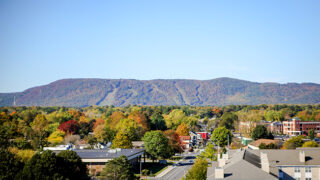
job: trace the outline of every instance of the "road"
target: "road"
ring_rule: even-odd
[[[196,157],[194,156],[196,155],[188,155],[183,159],[185,160],[179,161],[181,162],[175,164],[173,169],[166,174],[160,178],[156,178],[154,179],[163,180],[178,180],[185,175],[190,168],[191,168]]]

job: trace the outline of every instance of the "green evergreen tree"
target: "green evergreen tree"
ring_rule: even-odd
[[[119,180],[133,180],[134,178],[134,173],[131,165],[125,156],[121,155],[122,156],[113,159],[107,162],[105,167],[101,173],[101,176],[105,177],[106,179]]]

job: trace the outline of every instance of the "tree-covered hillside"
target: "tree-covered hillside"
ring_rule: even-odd
[[[228,78],[217,78],[219,79],[205,80],[142,80],[120,79],[65,79],[54,82],[47,85],[31,88],[19,93],[4,93],[0,94],[0,106],[12,106],[14,101],[14,95],[16,98],[16,105],[37,106],[62,106],[83,107],[93,105],[106,105],[123,106],[135,104],[136,105],[194,105],[198,106],[215,105],[246,104],[252,105],[263,104],[279,104],[283,103],[294,104],[315,104],[320,102],[320,84],[304,83],[300,84],[294,83],[283,84],[273,83],[258,83]]]

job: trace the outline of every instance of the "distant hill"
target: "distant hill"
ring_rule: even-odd
[[[295,104],[313,104],[320,103],[320,84],[308,83],[304,83],[300,84],[296,83],[281,84],[275,83],[259,83],[229,78],[218,78],[210,80],[185,80],[181,79],[171,80],[143,80],[121,79],[65,79],[56,81],[44,86],[34,87],[18,93],[0,93],[0,106],[13,106],[14,96],[16,99],[16,105],[35,106],[74,106],[81,107],[93,105],[108,105],[123,106],[132,104],[141,105],[194,105],[198,106],[213,105],[247,104],[251,105],[262,104],[278,104],[282,103]]]

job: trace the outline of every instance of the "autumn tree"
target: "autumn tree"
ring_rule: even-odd
[[[221,109],[217,107],[213,107],[212,111],[213,113],[214,114],[219,117],[221,116],[222,112],[222,110]]]
[[[302,146],[303,147],[319,147],[318,143],[314,141],[309,141],[305,142]]]
[[[109,123],[108,121],[109,126],[111,129],[115,129],[117,124],[121,121],[120,120],[125,118],[124,114],[120,111],[115,111],[117,112],[113,112],[109,118]]]
[[[140,140],[143,135],[144,131],[143,127],[134,120],[132,119],[122,119],[118,124],[116,127],[117,131],[122,131],[126,133],[131,141],[138,140]]]
[[[183,152],[182,151],[181,145],[181,141],[178,134],[177,135],[176,131],[172,130],[166,130],[164,133],[167,138],[169,139],[168,143],[171,148],[172,148],[174,152],[179,153]]]
[[[176,129],[179,124],[181,124],[186,117],[185,113],[181,110],[179,109],[176,109],[172,110],[169,114],[164,117],[166,124],[167,128],[172,129]]]
[[[147,131],[149,129],[148,126],[147,119],[145,115],[140,111],[136,110],[138,111],[134,111],[129,114],[128,119],[132,119],[136,121],[137,123],[143,127],[144,131]]]
[[[111,142],[113,139],[116,133],[114,130],[112,130],[103,124],[102,124],[98,126],[94,129],[94,135],[99,142],[105,142],[103,143]]]
[[[65,122],[61,124],[60,123],[59,129],[63,131],[67,134],[74,134],[78,133],[79,127],[79,123],[77,121],[73,120],[68,120],[70,121]]]
[[[310,110],[305,110],[298,112],[296,116],[298,117],[303,121],[312,120],[312,111]]]
[[[32,143],[34,146],[34,147],[42,149],[47,143],[47,142],[46,138],[48,137],[48,133],[45,130],[49,123],[48,122],[43,114],[38,114],[34,120],[31,124],[31,125],[33,132],[32,139]]]
[[[51,134],[50,135],[48,138],[48,142],[49,142],[55,145],[63,142],[64,136],[65,134],[66,133],[60,130],[57,130]]]
[[[132,148],[132,143],[127,133],[123,132],[124,131],[119,131],[116,135],[112,142],[112,148],[119,148],[128,149]]]
[[[187,136],[189,134],[189,130],[188,126],[187,126],[183,123],[181,123],[178,127],[176,131],[178,135],[183,136]]]
[[[282,149],[296,149],[297,147],[301,147],[303,144],[303,138],[305,137],[301,136],[296,136],[298,137],[291,137],[290,139],[286,140],[282,147]]]
[[[285,119],[285,115],[283,111],[279,111],[269,110],[270,111],[266,111],[264,115],[265,120],[270,121],[270,122],[273,121],[283,121]]]
[[[103,118],[99,118],[95,120],[97,121],[94,122],[94,125],[92,129],[94,130],[96,127],[100,125],[104,125],[105,124],[105,120],[101,119]]]

